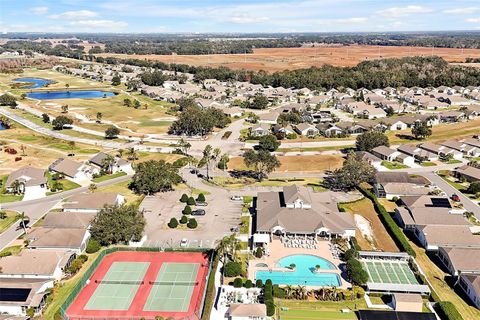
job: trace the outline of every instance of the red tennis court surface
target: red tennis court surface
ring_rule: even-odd
[[[170,317],[177,319],[200,319],[201,307],[209,269],[208,265],[209,261],[207,254],[195,252],[140,252],[122,251],[106,255],[90,279],[67,310],[66,314],[70,320],[102,319],[153,319],[157,316]],[[119,271],[112,266],[127,265],[133,266],[137,263],[146,267],[146,271],[140,273],[142,284],[136,285],[124,284],[106,284],[107,280],[111,279],[113,273],[119,276]],[[181,280],[177,285],[168,283],[157,286],[153,284],[166,275],[171,274],[177,279],[176,273],[165,273],[169,266],[169,270],[181,269],[189,264],[198,268],[198,273],[191,278],[195,284],[187,289],[183,289]],[[182,296],[190,301],[180,301],[180,305],[184,304],[181,312],[175,309],[175,295],[183,292],[188,296]],[[164,304],[162,298],[165,294],[171,299],[171,303]],[[109,300],[119,299],[120,304],[113,303],[114,307],[109,307]],[[152,302],[156,300],[158,308],[152,307]],[[127,296],[117,297],[117,293],[124,295],[127,290]],[[125,270],[125,274],[133,272]],[[100,282],[105,279],[105,283]]]

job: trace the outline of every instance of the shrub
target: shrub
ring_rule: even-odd
[[[257,288],[262,288],[263,286],[263,281],[261,279],[257,279],[255,285]]]
[[[438,302],[435,306],[435,308],[439,315],[441,319],[452,320],[461,320],[463,319],[461,315],[458,311],[453,303],[449,301],[440,301],[442,302]]]
[[[230,261],[232,262],[227,262],[224,267],[224,272],[225,276],[230,277],[235,277],[241,274],[241,267],[240,263]]]
[[[190,215],[192,212],[192,210],[190,206],[188,205],[186,205],[182,212],[185,215]]]
[[[275,312],[275,306],[273,301],[270,300],[265,302],[267,311],[267,316],[271,317],[274,316]]]
[[[233,284],[234,287],[237,288],[241,288],[243,286],[243,282],[241,278],[235,278]]]
[[[257,248],[255,252],[255,257],[257,258],[261,258],[263,256],[263,252],[262,248],[258,247]]]
[[[189,197],[187,201],[187,205],[196,205],[196,202],[194,198],[193,197]]]
[[[179,224],[186,224],[188,222],[188,218],[184,215],[185,216],[182,216],[179,222],[181,223]]]
[[[358,256],[358,251],[356,249],[352,248],[348,250],[345,253],[345,260],[347,261],[351,259],[352,258],[357,258]]]
[[[79,261],[80,259],[83,263],[84,262],[88,261],[88,256],[84,254],[80,255],[78,257]]]
[[[385,226],[390,235],[398,246],[405,252],[414,257],[417,256],[415,252],[408,242],[403,232],[383,206],[378,201],[375,195],[369,191],[359,186],[359,190],[368,198],[373,202],[375,210],[379,215],[382,222]]]
[[[193,229],[197,228],[198,224],[196,220],[193,218],[189,220],[187,224],[187,226],[189,229]]]
[[[273,288],[273,295],[275,298],[284,299],[285,297],[285,290],[277,285],[274,285]]]
[[[69,267],[67,268],[67,272],[73,275],[77,273],[81,268],[84,262],[84,261],[78,258],[74,259],[76,260],[73,260]]]
[[[96,240],[92,238],[90,238],[87,245],[86,250],[87,253],[90,254],[94,253],[99,251],[101,247],[100,243]]]
[[[196,201],[201,202],[205,202],[206,200],[205,195],[202,193],[201,192],[198,196]]]
[[[11,256],[12,254],[13,253],[9,251],[5,251],[0,253],[0,258],[3,257]]]
[[[467,190],[467,193],[474,194],[480,192],[480,181],[475,181],[470,184]]]
[[[176,228],[178,226],[178,222],[176,218],[172,217],[169,222],[168,225],[171,228]]]
[[[244,285],[246,289],[247,288],[248,289],[253,287],[253,284],[251,280],[249,279],[247,279]]]
[[[184,194],[183,193],[180,199],[180,202],[185,203],[187,202],[189,198],[188,195]]]
[[[358,285],[360,286],[365,285],[369,278],[368,274],[363,268],[360,262],[356,259],[352,258],[346,261],[347,268],[350,278],[353,283]]]

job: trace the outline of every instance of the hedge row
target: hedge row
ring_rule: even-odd
[[[442,302],[438,302],[435,306],[435,308],[441,319],[450,320],[463,320],[462,316],[461,315],[458,311],[453,303],[449,301],[440,301]]]
[[[379,202],[377,198],[374,194],[367,190],[361,187],[359,187],[360,192],[366,197],[370,199],[373,203],[376,211],[379,215],[382,222],[393,239],[397,245],[401,249],[405,252],[414,257],[417,256],[415,252],[408,242],[403,232],[390,215],[384,207]]]
[[[215,276],[219,261],[220,256],[215,249],[212,254],[214,255],[211,272],[210,273],[207,284],[207,289],[205,297],[205,303],[202,315],[201,320],[206,320],[210,319],[211,310],[215,301],[216,290],[215,289]]]

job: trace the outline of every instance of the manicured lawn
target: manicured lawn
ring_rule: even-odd
[[[57,193],[66,191],[74,189],[81,187],[80,185],[74,182],[67,179],[61,179],[57,181],[62,184],[63,188],[63,189],[56,192],[47,192],[47,195],[51,195]],[[47,172],[48,184],[50,186],[53,184],[53,180],[51,174]]]
[[[127,175],[127,173],[123,172],[119,172],[112,174],[108,175],[104,175],[97,178],[92,179],[93,182],[98,183],[104,181],[110,180],[116,178]]]
[[[23,195],[4,194],[3,194],[0,194],[0,203],[4,203],[20,201],[23,199]]]
[[[124,182],[118,183],[108,186],[98,188],[96,192],[107,192],[116,193],[120,194],[124,196],[127,202],[131,204],[135,202],[139,203],[143,198],[143,196],[134,194],[128,187],[131,181],[130,180]]]
[[[6,217],[2,219],[0,217],[0,233],[1,233],[7,229],[13,224],[20,219],[20,217],[17,212],[10,211],[6,211]]]
[[[281,319],[294,320],[310,320],[317,319],[321,320],[340,319],[358,319],[353,311],[361,309],[366,309],[366,304],[364,299],[360,299],[336,302],[324,301],[310,301],[288,300],[284,300],[276,299],[275,302],[277,306],[277,313]],[[351,313],[341,313],[342,308],[351,310]]]
[[[427,167],[436,166],[436,164],[432,162],[426,161],[422,162],[420,162],[420,165],[424,167]]]
[[[343,159],[341,155],[302,155],[300,156],[277,156],[278,160],[280,161],[281,165],[275,172],[317,172],[328,170],[334,170],[340,168],[343,163]],[[248,169],[244,163],[243,157],[232,157],[228,164],[229,169],[243,170]]]
[[[391,170],[401,169],[408,168],[410,168],[406,165],[402,164],[398,162],[396,162],[382,161],[381,165]]]
[[[448,170],[447,172],[443,171],[440,171],[438,172],[439,176],[452,186],[461,192],[466,192],[467,187],[468,189],[468,184],[466,183],[464,184],[459,182],[454,178],[448,176]]]
[[[12,246],[5,248],[1,251],[0,252],[0,258],[3,254],[4,255],[9,252],[12,254],[10,255],[18,255],[22,250],[23,246],[19,245],[14,245],[16,246]]]
[[[460,160],[452,159],[449,160],[445,163],[449,164],[453,164],[462,163]]]

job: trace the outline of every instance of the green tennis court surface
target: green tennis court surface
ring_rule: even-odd
[[[409,267],[408,263],[400,262],[384,261],[368,261],[362,261],[364,269],[368,272],[369,276],[369,282],[378,283],[403,284],[419,284],[413,272]]]
[[[163,263],[150,292],[146,303],[143,310],[145,311],[184,312],[188,311],[192,294],[194,289],[199,267],[199,263]]]
[[[140,283],[132,283],[142,281],[149,266],[150,262],[113,262],[108,271],[101,281],[106,281],[125,282],[123,283],[100,283],[89,300],[85,307],[86,310],[128,310],[136,293],[137,293]]]

